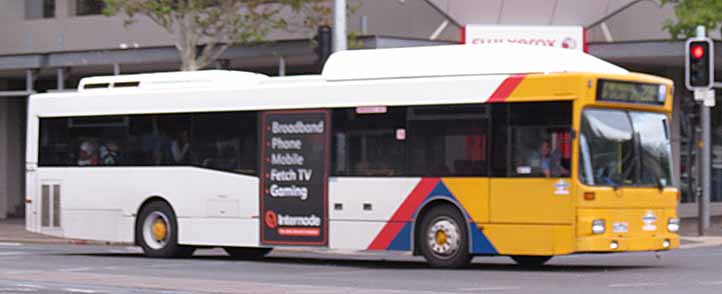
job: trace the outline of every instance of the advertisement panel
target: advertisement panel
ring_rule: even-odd
[[[261,147],[260,215],[261,243],[272,245],[309,245],[326,246],[328,242],[327,203],[330,130],[329,112],[321,110],[302,111],[269,111],[262,114],[261,132],[262,136]]]
[[[479,45],[499,43],[514,43],[579,50],[585,50],[585,40],[583,27],[579,26],[514,26],[492,25],[467,25],[463,30],[462,43],[472,45]]]

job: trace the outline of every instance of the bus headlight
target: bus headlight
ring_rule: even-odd
[[[597,219],[592,222],[592,233],[595,234],[603,234],[605,231],[605,220],[601,219]]]
[[[662,248],[669,248],[671,246],[671,242],[667,239],[666,238],[663,242],[662,246],[664,247]]]
[[[669,232],[676,232],[679,230],[680,224],[679,226],[680,221],[679,218],[669,218],[667,228]]]

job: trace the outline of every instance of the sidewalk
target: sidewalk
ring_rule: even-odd
[[[49,244],[68,243],[72,243],[72,241],[67,239],[58,238],[32,233],[25,230],[24,219],[20,218],[12,218],[10,219],[0,220],[0,242],[7,243],[40,243]]]
[[[682,218],[681,221],[679,234],[682,236],[698,236],[698,222],[696,218]],[[722,216],[713,216],[711,219],[711,224],[709,229],[705,231],[705,236],[722,236]]]

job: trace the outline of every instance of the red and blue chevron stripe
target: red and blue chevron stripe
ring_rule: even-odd
[[[442,197],[459,204],[459,202],[449,190],[440,178],[422,178],[421,180],[402,203],[379,233],[370,244],[367,249],[370,250],[411,250],[411,242],[413,234],[413,224],[420,207],[430,199]],[[496,250],[480,229],[479,230],[471,217],[464,211],[465,218],[470,221],[468,223],[468,228],[471,233],[471,252],[475,254],[497,254]]]

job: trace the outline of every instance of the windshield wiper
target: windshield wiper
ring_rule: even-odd
[[[662,177],[657,173],[651,170],[642,170],[645,171],[652,175],[653,178],[655,182],[656,186],[660,191],[664,190],[664,184],[662,181]]]
[[[619,185],[615,188],[619,188],[620,186],[624,186],[624,183],[627,178],[630,174],[631,172],[635,170],[637,162],[637,160],[633,160],[628,166],[628,169],[625,169],[622,174],[621,177]],[[630,159],[635,159],[635,157],[633,153],[629,153],[631,154],[621,162],[623,169],[625,166],[625,162]]]

